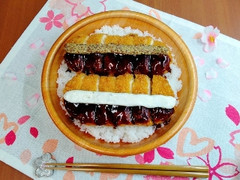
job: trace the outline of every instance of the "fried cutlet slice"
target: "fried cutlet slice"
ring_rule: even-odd
[[[69,43],[84,44],[85,44],[87,40],[89,37],[88,35],[81,34],[73,38],[69,41]]]
[[[152,37],[148,36],[138,36],[136,35],[132,38],[134,38],[134,45],[152,45],[154,41]]]
[[[150,83],[151,85],[150,79],[147,75],[141,74],[135,74],[134,83],[133,81],[132,89],[132,93],[135,94],[150,94]]]
[[[152,82],[151,90],[152,90],[151,94],[154,95],[160,95],[173,96],[174,98],[174,93],[168,81],[163,77],[159,75],[153,75]]]
[[[126,36],[110,35],[106,36],[106,37],[104,41],[104,44],[109,44],[124,45],[134,45],[134,40],[133,36],[128,36],[130,35]]]
[[[108,92],[115,92],[116,88],[116,77],[114,76],[100,76],[99,85],[99,91]]]
[[[98,91],[99,79],[100,78],[99,75],[94,74],[90,74],[90,75],[85,76],[82,81],[81,88],[81,90],[94,91]]]
[[[166,44],[160,41],[154,41],[153,44],[155,46],[166,46]]]
[[[116,91],[114,92],[121,93],[131,93],[132,91],[132,85],[133,79],[133,75],[131,74],[125,73],[127,74],[117,76],[116,81]]]
[[[90,36],[89,37],[87,41],[87,44],[102,44],[104,40],[104,37],[107,35],[101,34],[93,34]]]
[[[80,74],[75,75],[72,79],[67,82],[63,91],[63,93],[66,93],[67,91],[74,90],[81,90],[81,88],[83,80],[86,75],[84,73],[80,73]]]

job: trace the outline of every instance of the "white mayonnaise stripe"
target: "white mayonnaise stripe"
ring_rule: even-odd
[[[109,104],[113,105],[130,106],[143,106],[149,108],[160,107],[169,109],[174,107],[176,103],[176,99],[174,97],[161,95],[152,95],[138,94],[120,93],[102,92],[92,91],[73,90],[66,92],[64,95],[64,99],[69,102],[74,103],[78,103],[99,104]]]

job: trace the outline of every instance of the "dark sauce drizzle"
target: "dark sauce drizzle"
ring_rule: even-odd
[[[168,55],[161,54],[159,55],[126,55],[110,53],[104,54],[95,53],[91,54],[77,54],[65,53],[64,59],[67,64],[68,68],[76,72],[82,72],[87,74],[110,75],[118,76],[126,73],[135,74],[143,74],[147,75],[151,78],[154,75],[163,75],[165,71],[170,71],[170,66],[169,68],[170,60]]]
[[[67,111],[72,119],[72,118],[80,120],[81,124],[104,125],[110,125],[116,127],[120,125],[130,125],[139,124],[143,125],[149,123],[151,120],[153,125],[156,125],[156,127],[160,127],[159,124],[167,125],[170,121],[170,117],[174,112],[174,108],[170,109],[160,108],[148,108],[140,106],[128,107],[124,106],[110,105],[88,104],[80,103],[71,103],[65,100],[64,99],[64,104]]]

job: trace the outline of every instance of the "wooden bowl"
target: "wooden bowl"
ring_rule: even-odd
[[[176,134],[188,119],[195,103],[197,91],[197,75],[194,61],[188,48],[181,38],[173,30],[163,23],[154,18],[140,13],[128,11],[110,11],[90,16],[78,22],[64,32],[53,45],[49,52],[44,65],[42,76],[42,92],[45,105],[50,116],[55,124],[64,135],[78,145],[91,151],[102,154],[116,156],[125,156],[137,154],[145,152],[157,147],[165,143]],[[59,98],[57,95],[57,73],[64,54],[64,45],[67,40],[79,33],[84,33],[89,34],[105,25],[115,25],[117,24],[122,27],[130,26],[131,28],[138,29],[142,31],[147,31],[156,37],[160,37],[168,45],[172,47],[172,51],[175,56],[178,65],[182,71],[181,79],[182,81],[182,90],[178,93],[179,103],[175,110],[175,112],[172,116],[170,124],[156,131],[152,136],[137,143],[119,143],[115,144],[111,143],[107,143],[101,140],[95,140],[95,138],[85,133],[79,131],[73,124],[65,114],[65,113],[60,106],[59,102]]]

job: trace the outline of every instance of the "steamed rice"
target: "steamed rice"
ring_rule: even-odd
[[[80,123],[80,120],[74,119],[74,124],[79,127],[80,131],[86,132],[93,136],[97,139],[101,139],[107,142],[117,143],[122,142],[131,143],[135,143],[147,138],[152,135],[155,131],[155,126],[126,125],[122,126],[115,127],[109,126],[93,126]],[[143,32],[137,29],[133,29],[130,27],[123,28],[117,25],[112,26],[104,26],[101,28],[96,30],[95,33],[102,33],[112,35],[118,35],[122,36],[133,33],[139,36],[150,36],[155,39],[155,37],[147,32]],[[58,71],[58,75],[57,84],[58,84],[57,93],[61,100],[60,103],[61,107],[65,110],[63,103],[63,90],[67,82],[75,76],[77,72],[71,72],[67,71],[68,68],[66,64],[63,60]],[[173,89],[175,97],[177,98],[177,92],[181,90],[182,86],[182,82],[179,79],[181,75],[181,69],[177,65],[175,60],[173,57],[172,62],[174,62],[170,64],[171,72],[169,72],[164,75]],[[162,127],[164,126],[162,123]]]

